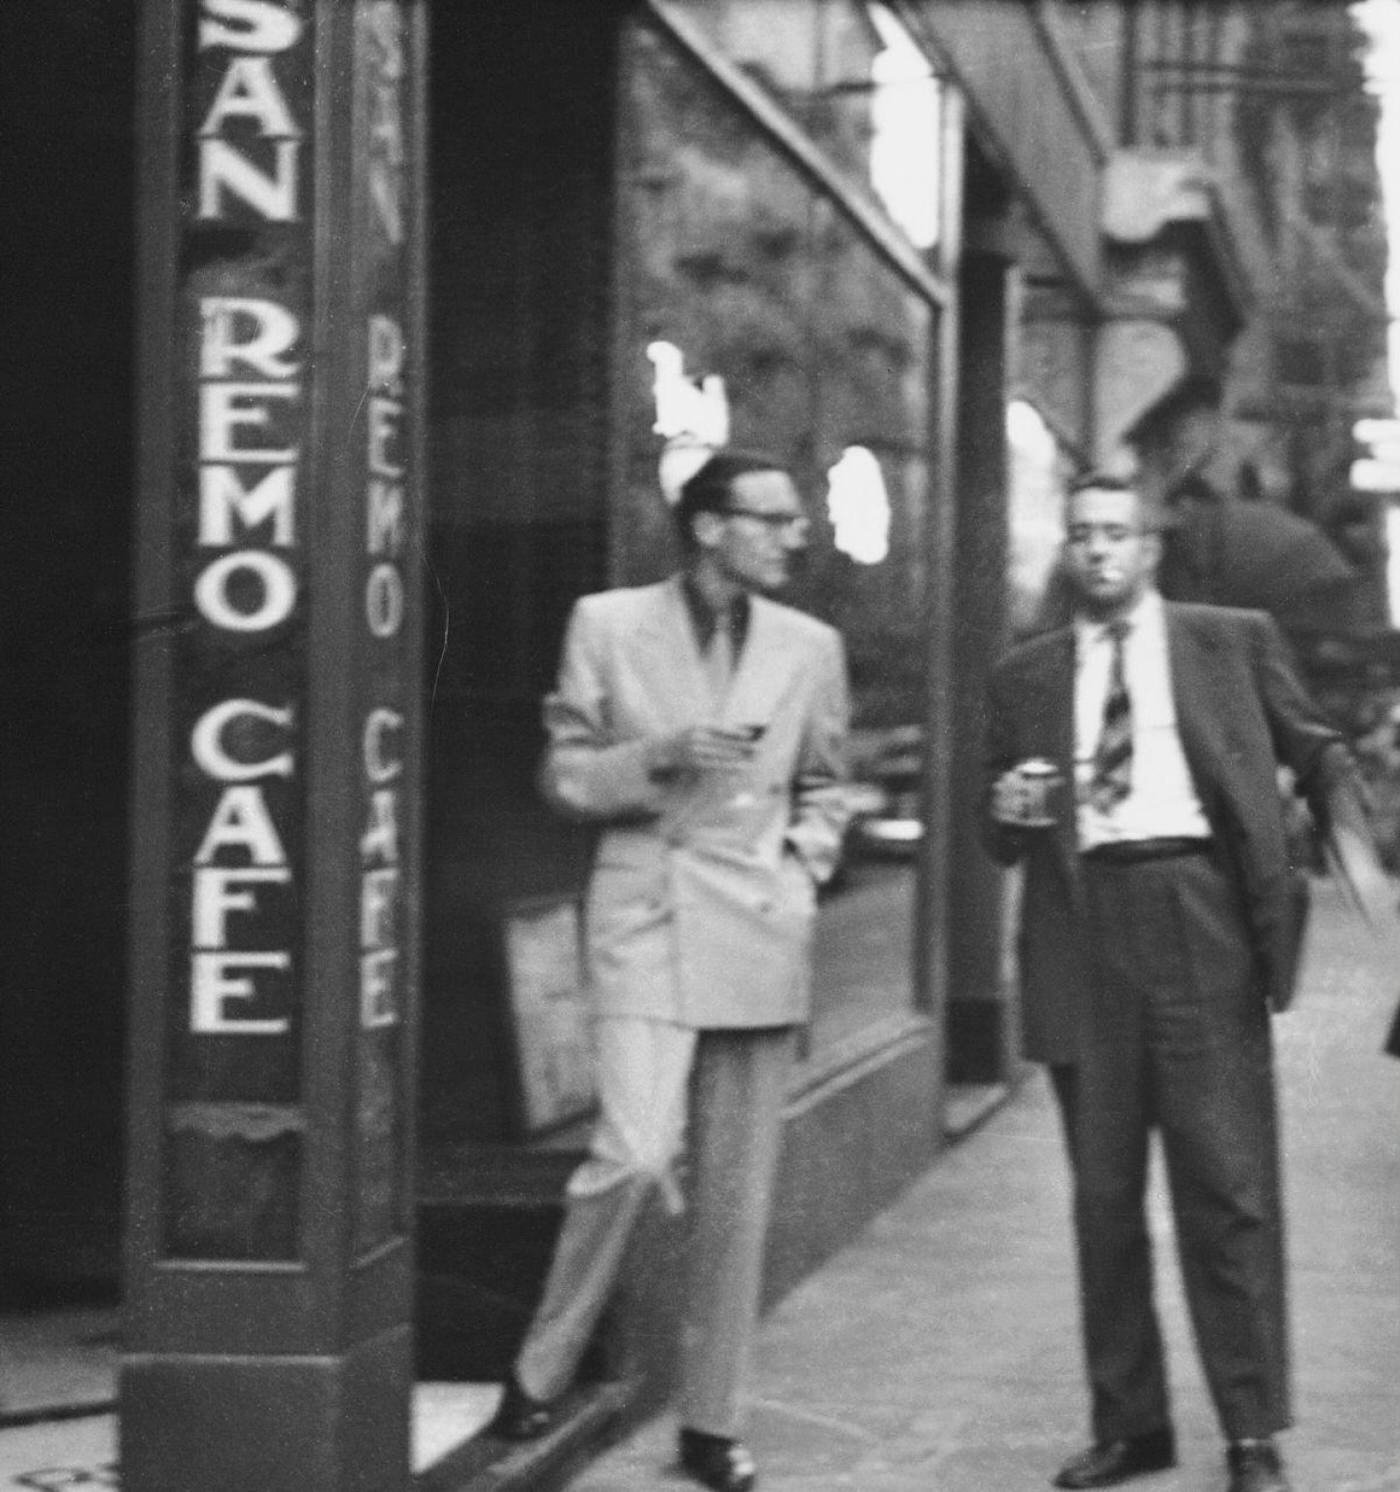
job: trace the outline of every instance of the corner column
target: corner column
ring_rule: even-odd
[[[126,1305],[121,1385],[121,1479],[126,1492],[383,1492],[409,1487],[414,1085],[420,906],[423,358],[422,181],[425,0],[148,0],[142,11],[137,626]]]
[[[981,765],[979,751],[985,713],[984,692],[988,674],[1008,642],[1008,450],[1007,417],[1017,271],[1010,247],[1011,231],[1006,219],[975,219],[969,225],[959,284],[961,319],[957,464],[956,591],[954,609],[954,708],[959,727],[954,740],[952,775],[954,783],[953,858],[958,870],[950,885],[950,994],[948,1016],[948,1073],[954,1083],[1005,1082],[1015,1065],[1015,1025],[1001,966],[1004,922],[1003,874],[990,860],[980,844]]]

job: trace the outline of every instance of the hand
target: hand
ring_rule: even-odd
[[[1034,779],[1025,774],[1020,767],[1013,767],[995,780],[992,787],[990,809],[992,817],[1001,824],[1019,828],[1042,827],[1047,824],[1046,780],[1043,776]],[[1058,785],[1060,779],[1057,774],[1051,785]]]
[[[648,767],[653,774],[664,775],[679,772],[704,772],[737,767],[750,761],[755,754],[756,744],[751,728],[727,730],[709,726],[693,726],[669,736],[654,738],[648,748]]]

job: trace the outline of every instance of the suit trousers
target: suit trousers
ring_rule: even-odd
[[[1072,1166],[1082,1322],[1096,1441],[1138,1435],[1169,1424],[1170,1408],[1161,1336],[1153,1303],[1153,1266],[1145,1203],[1150,1130],[1160,1131],[1185,1293],[1206,1378],[1222,1428],[1229,1439],[1264,1437],[1290,1423],[1279,1164],[1269,1014],[1257,987],[1240,894],[1214,852],[1126,864],[1083,859],[1086,923],[1097,973],[1085,1001],[1076,1065],[1052,1070]]]
[[[541,1301],[514,1365],[518,1383],[535,1398],[553,1399],[567,1387],[614,1287],[636,1219],[647,1199],[658,1191],[674,1211],[682,1205],[672,1168],[688,1137],[690,1218],[681,1349],[679,1411],[683,1425],[727,1437],[739,1433],[742,1391],[752,1348],[785,1094],[795,1046],[795,1027],[696,1029],[642,1018],[601,1017],[595,1025],[601,1111],[588,1158],[569,1179],[565,1218]]]

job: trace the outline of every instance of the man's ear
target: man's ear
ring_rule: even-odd
[[[1150,565],[1154,575],[1162,560],[1164,549],[1163,533],[1157,529],[1153,529],[1146,534],[1144,540]]]
[[[694,514],[691,523],[692,533],[697,544],[704,548],[713,548],[719,543],[723,532],[724,518],[718,513],[708,510],[702,510]]]

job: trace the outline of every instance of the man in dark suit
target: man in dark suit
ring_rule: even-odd
[[[1273,622],[1261,613],[1163,602],[1153,584],[1161,543],[1153,515],[1130,484],[1090,476],[1068,498],[1064,561],[1077,601],[1073,623],[1015,648],[991,677],[986,755],[986,841],[999,862],[1024,864],[1020,957],[1026,1055],[1050,1065],[1073,1176],[1083,1336],[1091,1391],[1093,1443],[1059,1470],[1057,1487],[1102,1487],[1176,1462],[1144,1204],[1149,1131],[1161,1132],[1185,1288],[1208,1383],[1226,1439],[1230,1492],[1287,1492],[1274,1434],[1290,1424],[1282,1229],[1269,1011],[1288,1004],[1299,949],[1298,878],[1288,859],[1278,782],[1282,764],[1325,826],[1338,814],[1357,824],[1361,808],[1349,754],[1298,685]]]
[[[784,585],[809,523],[793,479],[779,463],[759,454],[723,450],[712,455],[681,489],[675,515],[686,559],[682,571],[657,584],[584,596],[570,619],[556,689],[544,705],[549,744],[542,770],[543,792],[559,811],[601,827],[587,897],[586,932],[601,1108],[591,1152],[569,1181],[566,1217],[543,1295],[517,1357],[493,1430],[510,1439],[545,1435],[617,1279],[641,1206],[657,1192],[676,1210],[681,1203],[672,1166],[688,1140],[692,1212],[680,1370],[680,1461],[684,1471],[716,1492],[746,1492],[756,1479],[753,1459],[738,1437],[787,1082],[799,1027],[810,1013],[809,961],[818,886],[834,869],[848,815],[845,785],[848,697],[843,645],[834,628],[763,595]]]

